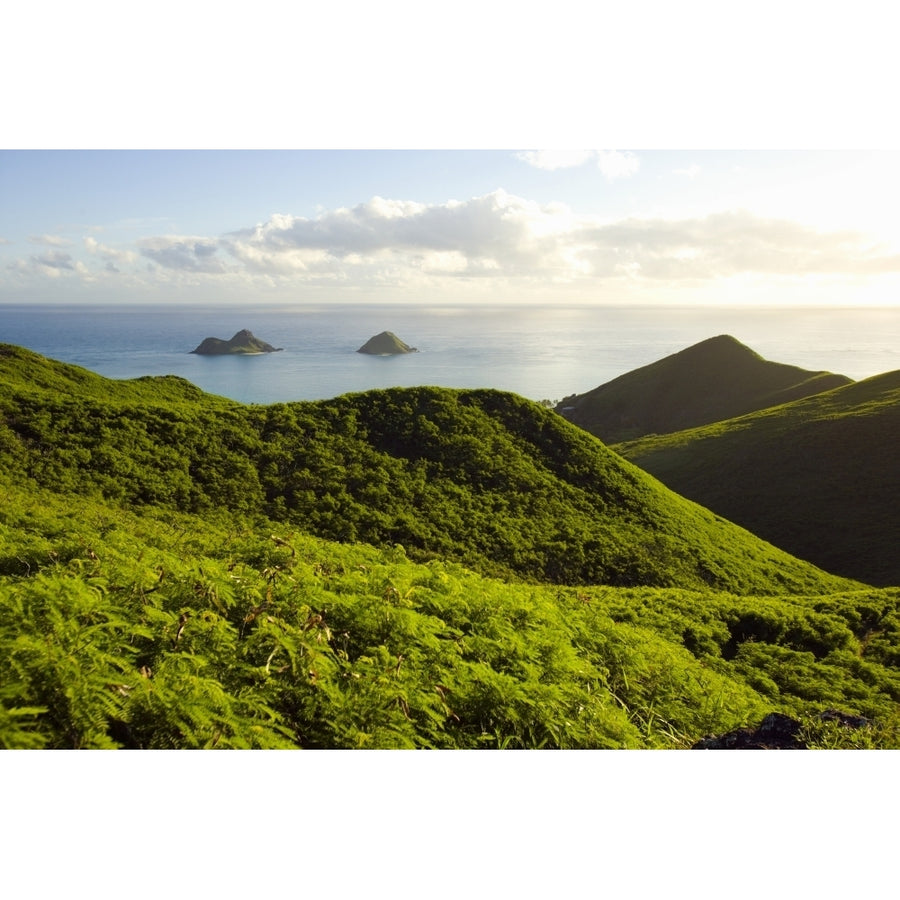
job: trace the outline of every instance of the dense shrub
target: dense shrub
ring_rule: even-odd
[[[871,591],[812,598],[758,598],[674,589],[567,588],[492,580],[448,561],[411,562],[403,548],[328,543],[273,523],[221,511],[201,517],[151,511],[128,512],[103,502],[23,489],[1,481],[0,545],[0,742],[5,747],[609,748],[686,747],[701,737],[755,721],[772,709],[806,717],[833,706],[880,723],[865,739],[877,746],[898,746],[895,732],[900,676],[886,657],[897,648],[896,632],[854,634],[850,622],[896,620],[899,592]],[[821,746],[838,738],[822,732]]]

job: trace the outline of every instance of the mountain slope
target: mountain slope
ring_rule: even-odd
[[[615,443],[655,433],[664,434],[712,423],[815,394],[850,383],[850,378],[825,372],[812,372],[793,366],[767,361],[731,336],[721,334],[649,365],[625,374],[584,394],[566,398],[557,408],[566,418],[608,443]]]
[[[206,405],[222,408],[238,408],[242,405],[229,399],[206,393],[186,379],[174,375],[158,376],[144,376],[132,379],[109,379],[78,366],[63,364],[18,346],[0,343],[0,394],[7,396],[29,395],[37,397],[69,396],[112,403],[139,404],[192,403],[201,401]]]
[[[800,557],[832,571],[878,585],[900,585],[900,556],[897,552],[897,537],[900,532],[900,467],[896,458],[900,441],[900,374],[897,370],[815,396],[712,425],[668,435],[651,436],[614,446],[616,450],[665,482],[668,486]]]
[[[661,588],[616,589],[507,583],[484,578],[444,560],[413,564],[400,549],[323,542],[279,525],[216,512],[202,517],[143,507],[131,511],[97,500],[18,485],[0,472],[0,748],[466,748],[687,748],[705,735],[727,732],[776,711],[803,719],[815,746],[898,747],[900,743],[900,590],[867,590],[813,597],[749,597]],[[865,729],[851,732],[823,722],[817,714],[833,708],[868,719]]]
[[[400,543],[416,558],[448,557],[491,574],[568,584],[652,585],[751,593],[822,593],[856,586],[798,560],[677,495],[556,414],[519,397],[495,391],[455,391],[431,388],[373,391],[320,402],[246,407],[190,391],[177,381],[115,382],[19,350],[0,351],[0,462],[11,477],[65,493],[94,495],[127,506],[149,505],[208,515],[224,510],[279,520],[316,536],[388,547]]]

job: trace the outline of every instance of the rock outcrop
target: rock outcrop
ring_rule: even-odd
[[[203,340],[201,344],[191,352],[196,354],[208,355],[250,354],[277,352],[283,349],[274,347],[270,344],[257,338],[248,329],[243,329],[235,334],[229,341],[213,337],[209,337]]]
[[[417,352],[417,349],[408,345],[401,340],[393,333],[388,331],[384,331],[368,340],[357,352],[375,355],[391,355]]]
[[[706,737],[695,743],[691,749],[712,750],[778,749],[807,749],[807,745],[801,738],[802,723],[788,716],[777,713],[769,713],[762,721],[758,728],[745,727],[717,736]],[[856,729],[868,727],[873,723],[865,717],[843,713],[837,710],[827,710],[819,714],[818,718],[823,722],[834,722],[847,729]]]
[[[734,730],[723,735],[704,738],[693,745],[692,749],[805,749],[805,745],[797,738],[801,728],[801,723],[787,716],[776,713],[770,713],[763,720],[757,729],[748,727]]]

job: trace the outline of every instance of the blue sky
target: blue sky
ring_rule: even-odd
[[[20,4],[7,12],[0,63],[5,92],[0,148],[0,303],[327,303],[334,302],[640,304],[896,305],[900,296],[900,152],[893,123],[894,30],[881,5],[859,0],[850,18],[843,8],[765,0],[740,10],[708,0],[592,6],[568,0],[545,6],[466,0],[427,11],[411,0],[386,0],[376,7],[341,0],[304,9],[300,19],[281,3],[259,0],[253,10],[160,0],[152,13],[117,12],[105,0],[85,0],[48,18],[42,6]]]
[[[0,150],[0,302],[241,302],[290,303],[365,302],[711,303],[896,305],[900,257],[898,155],[895,151],[481,150],[70,150]]]

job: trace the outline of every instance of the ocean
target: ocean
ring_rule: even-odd
[[[591,307],[355,306],[157,306],[0,305],[0,342],[20,345],[54,359],[75,364],[114,379],[167,374],[179,375],[206,391],[247,403],[326,399],[349,392],[396,386],[488,387],[511,391],[533,400],[555,400],[591,389],[616,377],[719,334],[730,334],[769,360],[844,374],[856,380],[900,368],[900,308],[656,307],[595,306]],[[189,353],[206,337],[229,338],[244,327],[283,351],[264,355],[209,357]],[[418,350],[415,354],[376,358],[355,352],[371,337],[387,329]]]

